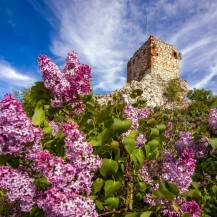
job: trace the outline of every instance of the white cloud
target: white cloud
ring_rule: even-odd
[[[69,1],[47,0],[47,4],[53,11],[58,21],[56,25],[56,32],[52,37],[51,51],[63,60],[67,52],[71,50],[77,51],[82,61],[92,66],[93,83],[95,90],[110,91],[122,86],[126,81],[126,66],[129,59],[138,48],[145,42],[148,37],[145,33],[146,29],[146,16],[148,16],[148,32],[153,34],[165,41],[174,45],[184,54],[184,58],[181,63],[181,75],[189,82],[192,87],[207,87],[208,82],[212,82],[213,76],[211,68],[217,61],[217,57],[216,53],[217,47],[217,41],[216,37],[217,31],[217,10],[216,12],[217,3],[215,0],[199,1],[179,0],[175,1],[166,0],[150,1],[116,0],[106,1],[107,0]],[[207,82],[201,82],[203,79]]]
[[[13,67],[7,62],[2,60],[0,60],[0,93],[3,93],[10,92],[13,90],[17,90],[21,88],[26,88],[31,86],[36,80],[36,78],[34,76],[26,74],[21,73]]]
[[[128,11],[130,6],[125,1],[119,0],[106,1],[104,0],[99,1],[92,0],[88,1],[48,1],[48,5],[51,6],[60,22],[60,25],[58,29],[59,33],[54,37],[51,49],[53,53],[63,59],[68,51],[71,49],[77,51],[83,62],[89,64],[92,68],[93,82],[95,90],[100,89],[104,91],[110,91],[122,86],[126,81],[126,63],[135,50],[134,42],[141,43],[145,41],[147,37],[143,34],[143,29],[132,20],[134,19],[129,19]]]

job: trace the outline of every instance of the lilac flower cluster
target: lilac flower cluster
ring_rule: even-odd
[[[180,157],[176,161],[174,157],[169,151],[165,151],[163,159],[161,181],[169,181],[175,183],[178,188],[180,192],[181,193],[185,193],[189,190],[188,189],[192,182],[191,177],[193,174],[195,169],[195,165],[194,154],[191,150],[184,150]]]
[[[49,124],[50,127],[52,127],[52,130],[51,135],[54,136],[58,133],[59,129],[58,125],[53,121],[50,121]]]
[[[139,134],[136,138],[136,148],[142,148],[147,141],[145,134]]]
[[[10,95],[6,95],[1,102],[0,131],[0,136],[1,154],[23,154],[23,159],[29,162],[29,168],[22,166],[22,169],[14,170],[7,167],[0,167],[0,188],[8,189],[7,196],[10,202],[20,200],[21,211],[30,211],[35,203],[45,211],[46,216],[54,216],[58,217],[73,216],[88,216],[93,217],[97,216],[93,200],[84,197],[91,194],[91,189],[93,173],[102,163],[100,158],[92,154],[93,150],[90,144],[86,142],[84,134],[78,130],[78,126],[72,122],[68,122],[63,125],[63,130],[65,134],[66,151],[67,163],[62,158],[53,156],[47,150],[43,150],[40,140],[42,134],[42,130],[32,126],[31,122],[22,109],[18,100]],[[28,177],[33,176],[32,171],[39,173],[46,178],[50,185],[46,190],[35,190],[34,180]],[[30,146],[25,144],[30,142],[34,144]]]
[[[9,154],[11,154],[16,155],[24,153],[27,146],[25,145],[28,143],[34,142],[38,142],[40,139],[42,135],[42,130],[33,126],[30,120],[26,115],[23,109],[22,108],[21,104],[16,98],[9,94],[8,95],[6,94],[0,103],[0,110],[1,114],[0,119],[0,155]]]
[[[62,73],[59,69],[52,61],[52,60],[45,55],[39,55],[38,60],[39,67],[43,75],[44,84],[47,89],[52,93],[53,97],[51,104],[54,107],[60,107],[64,101],[72,103],[73,113],[79,114],[85,110],[85,106],[82,100],[79,100],[79,95],[86,95],[90,93],[90,81],[91,77],[90,74],[91,70],[89,66],[80,63],[76,53],[72,52],[69,52],[66,58],[66,63]]]
[[[217,134],[217,108],[212,108],[210,111],[208,120],[209,126],[211,130],[214,134]]]
[[[131,119],[132,121],[132,125],[130,129],[125,133],[124,132],[123,136],[127,136],[132,130],[136,130],[137,129],[139,125],[138,120],[143,118],[147,118],[150,111],[150,109],[146,108],[139,109],[134,107],[130,104],[127,104],[124,109],[123,112],[123,118]]]
[[[144,164],[142,168],[138,170],[138,172],[141,176],[143,180],[146,184],[153,185],[153,180],[150,175],[149,171],[149,167],[148,166],[147,161],[144,161]]]
[[[167,124],[167,128],[165,132],[164,131],[164,135],[166,138],[170,138],[170,135],[173,128],[172,122],[168,122]]]
[[[36,191],[34,183],[34,179],[29,178],[28,174],[26,172],[14,169],[12,169],[7,166],[0,166],[0,188],[2,188],[6,190],[6,195],[10,201],[11,202],[13,202],[18,201],[20,205],[21,211],[25,212],[29,212],[34,204],[33,198],[35,197],[35,191]]]
[[[188,212],[190,215],[190,217],[200,217],[201,213],[201,209],[199,205],[194,201],[188,201],[186,202],[182,204],[181,203],[180,209],[184,212]]]
[[[198,139],[194,141],[192,135],[192,133],[188,132],[180,132],[179,135],[179,139],[180,140],[176,141],[175,146],[174,146],[180,156],[182,154],[184,150],[188,149],[194,152],[195,157],[198,158],[202,158],[206,156],[208,152],[207,145],[208,147],[209,143],[208,138],[204,137],[205,138]]]
[[[85,141],[86,139],[84,133],[78,130],[78,125],[77,125],[71,121],[69,121],[63,125],[63,132],[64,132],[66,136],[65,138],[66,150],[65,154],[68,159],[70,164],[78,171],[76,171],[77,175],[76,178],[79,183],[75,183],[71,186],[73,187],[75,191],[80,191],[78,192],[85,190],[88,196],[91,192],[92,179],[93,175],[93,171],[94,171],[100,167],[102,163],[101,159],[99,157],[92,154],[93,150],[91,145],[87,142]]]

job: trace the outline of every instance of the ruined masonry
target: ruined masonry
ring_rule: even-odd
[[[135,103],[138,97],[136,98],[131,98],[131,93],[136,90],[142,91],[142,95],[139,97],[147,100],[147,107],[153,107],[158,106],[162,108],[175,109],[180,109],[187,108],[190,102],[186,98],[188,91],[188,86],[187,82],[180,78],[179,73],[179,53],[175,47],[167,43],[162,41],[151,35],[147,41],[136,51],[132,57],[128,62],[127,67],[127,84],[123,87],[109,94],[100,95],[96,95],[96,100],[100,106],[109,103],[114,103],[115,99],[125,103]],[[176,102],[171,101],[165,94],[166,87],[168,86],[168,82],[172,80],[176,80],[179,84],[181,88],[180,100]]]
[[[149,39],[136,51],[132,58],[128,61],[127,68],[127,83],[131,82],[132,80],[141,81],[144,77],[146,75],[150,73],[153,74],[157,74],[164,80],[176,79],[179,78],[178,52],[175,47],[158,39],[151,35]]]

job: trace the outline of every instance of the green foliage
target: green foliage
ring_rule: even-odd
[[[176,101],[177,102],[181,100],[181,87],[179,81],[176,79],[172,79],[174,80],[170,80],[167,85],[165,89],[165,93],[164,93],[167,98],[172,101]]]
[[[154,108],[147,118],[140,119],[138,129],[130,132],[127,136],[121,135],[128,131],[132,125],[132,121],[128,119],[123,119],[123,109],[125,105],[116,100],[114,104],[110,104],[100,107],[96,104],[93,93],[83,97],[82,98],[86,106],[86,110],[83,114],[77,115],[72,115],[70,106],[66,103],[59,109],[53,109],[50,105],[51,94],[46,90],[41,82],[37,82],[31,89],[23,91],[23,108],[28,114],[35,126],[40,126],[43,130],[44,136],[41,142],[44,148],[49,150],[53,155],[62,157],[67,163],[67,159],[64,157],[65,147],[64,140],[65,136],[61,130],[54,136],[50,135],[53,128],[49,127],[48,121],[54,120],[59,123],[63,123],[68,119],[75,121],[86,136],[87,140],[92,146],[95,154],[99,155],[102,159],[102,166],[96,173],[93,181],[91,198],[94,198],[98,213],[102,216],[149,217],[158,217],[162,216],[161,211],[162,205],[150,206],[144,202],[144,196],[150,192],[152,198],[159,198],[168,200],[172,200],[178,197],[182,197],[187,200],[195,200],[202,206],[202,216],[214,216],[213,212],[217,213],[217,189],[216,185],[217,175],[217,156],[211,151],[216,151],[217,147],[217,138],[210,133],[207,124],[209,109],[216,105],[217,99],[210,91],[200,90],[195,89],[189,92],[188,97],[193,102],[188,110],[178,111],[165,110],[163,111],[159,108]],[[192,185],[187,193],[180,195],[178,188],[174,183],[168,182],[160,182],[158,175],[160,171],[155,168],[150,168],[153,175],[154,183],[159,184],[159,190],[154,190],[146,183],[142,179],[137,171],[143,166],[144,161],[149,162],[153,160],[161,163],[163,151],[168,150],[177,156],[174,146],[180,131],[184,132],[189,131],[200,137],[207,136],[210,142],[208,149],[208,156],[204,159],[198,159],[195,173],[192,178]],[[165,94],[171,101],[179,101],[181,89],[177,80],[171,80],[166,89]],[[14,158],[10,155],[0,156],[0,165],[8,164],[15,168],[21,164],[26,164],[19,158]],[[38,189],[45,189],[49,187],[49,182],[39,174],[35,174],[35,184]],[[145,100],[140,97],[142,93],[136,89],[131,95],[132,98],[138,98],[133,107],[142,108],[145,106]],[[145,134],[147,142],[139,148],[136,145],[136,137],[140,134]],[[165,138],[164,134],[167,129],[167,124],[169,120],[174,124],[169,138]],[[29,216],[44,216],[43,212],[35,206]],[[171,206],[179,213],[179,207],[174,201]],[[0,213],[6,210],[5,206],[0,206]],[[189,213],[183,213],[183,216],[189,216]]]

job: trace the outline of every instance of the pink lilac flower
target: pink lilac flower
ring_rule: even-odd
[[[139,126],[138,119],[147,118],[150,111],[151,110],[147,108],[139,109],[134,107],[130,104],[127,104],[124,109],[123,112],[123,118],[131,119],[132,120],[132,124],[131,128],[125,133],[121,135],[123,136],[127,136],[132,130],[137,130],[137,129]]]
[[[214,134],[217,134],[217,108],[212,108],[210,111],[208,120],[209,126],[211,130]]]
[[[164,131],[164,135],[166,138],[170,138],[170,135],[173,128],[172,122],[168,122],[167,124],[167,128],[165,132]]]
[[[136,148],[142,148],[145,144],[147,141],[146,136],[143,134],[139,134],[136,138]]]
[[[141,176],[143,180],[146,184],[153,185],[153,180],[150,175],[149,171],[149,167],[148,166],[147,161],[144,161],[144,164],[142,168],[138,170],[138,172]]]
[[[197,158],[201,158],[205,157],[208,153],[208,151],[207,147],[209,144],[208,138],[205,137],[200,139],[194,140],[193,141],[192,133],[188,132],[180,132],[179,135],[179,140],[177,141],[176,142],[174,146],[180,156],[184,150],[188,149],[194,152],[195,157]]]
[[[34,179],[30,178],[26,172],[17,170],[18,169],[12,169],[7,166],[0,166],[0,188],[3,189],[7,190],[5,194],[10,201],[11,202],[19,201],[20,205],[21,211],[25,212],[29,212],[35,203],[33,199],[35,196],[35,191],[36,191],[34,183]]]
[[[195,169],[195,165],[194,154],[191,150],[185,150],[179,158],[180,159],[176,160],[175,159],[171,153],[167,151],[165,151],[162,165],[162,170],[161,181],[166,181],[173,182],[178,188],[180,192],[181,193],[185,193],[189,190],[188,189],[192,182],[191,177],[193,174]]]
[[[78,125],[77,125],[71,121],[68,121],[68,122],[64,124],[62,129],[66,136],[65,138],[66,150],[65,154],[68,159],[69,163],[74,166],[77,170],[77,180],[79,180],[79,184],[78,187],[76,183],[72,183],[72,187],[77,189],[77,190],[81,188],[86,190],[88,196],[91,192],[92,179],[93,175],[93,171],[94,171],[100,167],[102,163],[101,159],[99,157],[92,154],[93,150],[91,144],[85,141],[86,139],[84,133],[78,130]]]
[[[58,125],[53,121],[50,121],[49,124],[50,127],[52,127],[52,130],[51,135],[54,136],[58,133],[59,129]]]
[[[16,155],[24,153],[28,143],[35,142],[39,142],[42,135],[42,129],[34,127],[22,108],[21,104],[18,99],[13,96],[9,94],[6,94],[0,103],[0,150],[0,154],[11,154]]]
[[[49,216],[56,216],[60,217],[71,216],[97,216],[93,200],[84,197],[90,195],[94,171],[98,169],[101,164],[101,159],[97,156],[93,155],[93,150],[90,144],[86,140],[84,133],[79,131],[77,125],[72,122],[68,122],[63,125],[63,129],[65,134],[66,152],[67,157],[66,161],[59,157],[53,156],[48,150],[44,150],[40,143],[40,139],[42,135],[42,130],[34,127],[29,119],[26,115],[17,99],[7,94],[1,102],[0,107],[1,114],[0,121],[0,140],[1,154],[18,154],[25,160],[29,162],[29,167],[20,166],[18,170],[11,169],[5,166],[0,167],[0,188],[7,189],[6,195],[11,202],[18,200],[20,204],[21,211],[30,211],[31,207],[35,204],[42,208]],[[27,173],[31,175],[33,171],[39,173],[51,184],[47,190],[35,191],[34,180],[28,177]],[[34,144],[27,145],[30,142]]]
[[[91,75],[90,77],[91,68],[88,66],[80,63],[76,53],[72,52],[69,52],[66,58],[66,63],[62,73],[59,69],[52,61],[52,60],[45,55],[39,55],[38,60],[39,67],[43,75],[44,84],[47,89],[52,93],[53,97],[51,103],[53,107],[61,107],[64,101],[71,103],[73,111],[73,113],[78,114],[85,110],[85,106],[82,100],[79,99],[79,95],[83,96],[90,93],[90,87]]]
[[[67,216],[74,217],[97,217],[98,215],[96,211],[94,201],[90,199],[77,195],[74,194],[70,192],[65,192],[61,191],[57,188],[53,187],[44,192],[40,196],[38,202],[38,206],[44,210],[47,217],[69,217]]]
[[[186,202],[182,204],[181,203],[180,209],[184,212],[188,212],[190,215],[190,217],[200,217],[201,213],[201,209],[199,205],[194,201],[190,201]]]

